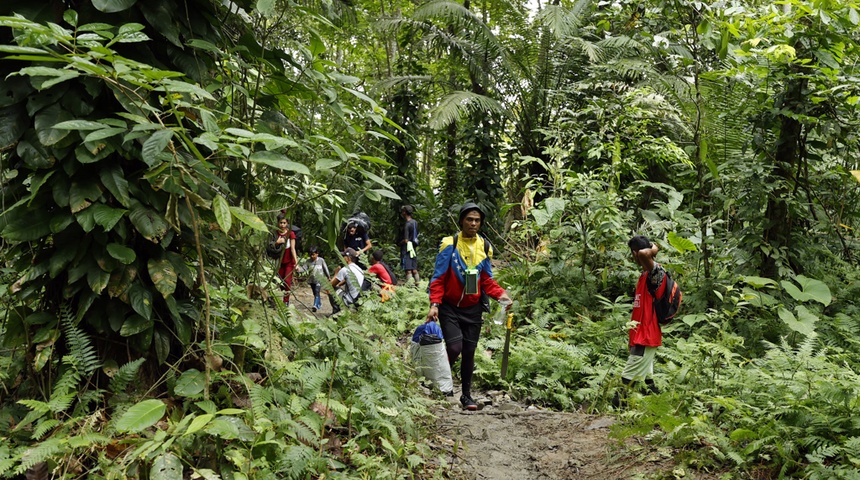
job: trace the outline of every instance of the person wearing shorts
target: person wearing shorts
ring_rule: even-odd
[[[449,363],[452,367],[461,355],[461,393],[460,402],[466,410],[477,410],[477,405],[471,396],[471,384],[475,364],[474,360],[482,324],[483,306],[481,300],[481,291],[499,301],[509,310],[512,302],[505,290],[493,279],[491,261],[492,249],[478,233],[485,217],[484,212],[475,203],[466,203],[461,208],[459,218],[460,232],[455,236],[443,238],[435,262],[434,271],[429,284],[430,307],[426,319],[427,323],[438,319],[444,337]]]
[[[653,367],[657,348],[662,345],[662,333],[654,309],[652,291],[659,297],[663,294],[659,289],[665,289],[665,269],[654,260],[660,248],[644,236],[638,235],[631,238],[628,243],[634,261],[642,270],[636,287],[631,318],[637,324],[629,332],[629,355],[621,376],[625,388],[635,382],[644,382],[649,392],[658,393],[653,381]],[[620,404],[620,394],[616,393],[612,403],[617,408]]]

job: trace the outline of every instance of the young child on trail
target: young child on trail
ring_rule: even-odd
[[[277,216],[277,230],[272,236],[269,244],[268,249],[278,250],[283,249],[283,255],[280,260],[277,275],[282,281],[279,288],[284,291],[283,303],[289,307],[290,302],[290,295],[293,279],[293,274],[297,264],[298,257],[296,253],[296,235],[290,228],[290,224],[286,217],[286,211],[282,210]]]
[[[417,285],[419,280],[417,256],[415,249],[418,243],[418,227],[417,222],[412,216],[414,211],[412,206],[408,205],[403,205],[400,213],[405,222],[404,226],[403,237],[400,242],[401,252],[401,265],[405,273],[405,283],[408,284],[412,281]]]
[[[634,382],[644,381],[649,393],[659,393],[652,378],[654,361],[657,348],[662,345],[662,334],[653,305],[654,299],[650,290],[654,290],[657,297],[662,297],[663,293],[660,289],[665,289],[664,280],[666,273],[662,266],[654,261],[660,248],[644,236],[638,235],[631,238],[628,243],[634,261],[642,270],[636,286],[631,320],[637,323],[629,332],[629,356],[621,375],[625,390]],[[611,403],[617,408],[621,405],[622,394],[617,392]]]
[[[492,249],[478,233],[485,218],[484,212],[475,203],[466,203],[461,207],[458,224],[461,230],[457,235],[443,238],[435,262],[434,271],[429,284],[430,307],[425,322],[439,320],[445,342],[449,363],[452,367],[462,353],[461,368],[461,392],[460,403],[466,410],[477,410],[477,405],[471,396],[471,385],[475,362],[475,355],[481,330],[483,307],[481,300],[482,292],[499,301],[507,311],[513,302],[508,294],[493,278],[491,262]]]
[[[391,276],[391,272],[390,268],[383,260],[383,250],[377,249],[372,254],[370,258],[371,265],[367,271],[368,274],[375,274],[382,283],[380,294],[383,302],[388,300],[391,296],[386,292],[393,292],[395,289],[394,280]]]
[[[323,258],[319,256],[319,248],[315,245],[309,248],[309,258],[301,271],[308,271],[308,283],[312,290],[314,297],[314,302],[311,311],[314,312],[322,308],[321,299],[321,294],[322,282],[326,280],[331,276],[326,262]]]

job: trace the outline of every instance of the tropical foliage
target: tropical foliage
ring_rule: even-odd
[[[360,209],[373,217],[372,239],[394,259],[402,203],[416,205],[423,273],[427,274],[438,238],[453,231],[457,204],[472,198],[489,211],[485,230],[503,255],[499,276],[515,298],[518,323],[508,379],[497,376],[502,327],[494,326],[476,373],[485,386],[505,387],[521,399],[559,408],[609,411],[626,345],[630,290],[638,274],[625,246],[630,235],[643,232],[662,246],[658,260],[673,271],[686,294],[680,319],[666,329],[656,374],[661,395],[631,395],[616,436],[640,434],[678,449],[678,461],[695,468],[751,477],[852,478],[858,456],[857,400],[858,228],[858,28],[860,6],[853,0],[709,3],[688,0],[515,2],[295,2],[279,0],[100,0],[31,2],[7,0],[0,7],[0,260],[1,475],[11,477],[46,468],[58,476],[181,478],[300,478],[357,474],[396,478],[444,475],[421,440],[426,410],[393,341],[420,320],[426,297],[407,291],[386,304],[369,303],[344,319],[307,322],[294,308],[266,310],[248,295],[275,292],[273,267],[261,254],[275,211],[283,209],[304,229],[303,245],[334,252],[344,218]]]

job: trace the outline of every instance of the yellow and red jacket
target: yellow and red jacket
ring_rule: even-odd
[[[468,238],[458,235],[457,245],[455,250],[453,235],[442,239],[435,263],[434,271],[429,284],[430,303],[440,303],[444,302],[457,307],[472,307],[480,302],[480,292],[485,292],[492,298],[497,300],[505,291],[493,278],[491,261],[492,253],[492,247],[485,248],[483,236],[478,235],[472,238]],[[465,294],[465,269],[476,268],[479,273],[479,294]]]

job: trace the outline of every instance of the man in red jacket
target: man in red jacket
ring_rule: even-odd
[[[628,242],[634,262],[641,267],[642,271],[636,286],[631,319],[637,324],[629,332],[629,355],[622,375],[622,383],[627,387],[635,381],[643,381],[650,392],[658,393],[653,381],[653,366],[657,347],[662,346],[662,333],[653,307],[654,296],[649,292],[654,291],[657,297],[661,297],[665,288],[665,269],[654,260],[660,248],[644,236],[636,235]],[[620,396],[617,392],[612,404],[616,407],[620,405]]]
[[[482,323],[482,312],[481,291],[499,301],[509,310],[512,301],[506,292],[493,278],[491,262],[492,248],[486,240],[477,233],[485,218],[484,212],[475,203],[467,203],[462,206],[459,216],[460,232],[454,237],[443,237],[435,262],[434,271],[429,284],[430,308],[426,318],[427,322],[439,320],[446,345],[449,363],[452,367],[461,353],[461,405],[468,410],[477,410],[477,405],[471,396],[471,383],[475,363],[474,359]]]

